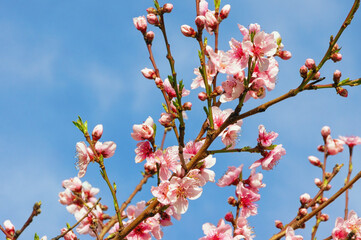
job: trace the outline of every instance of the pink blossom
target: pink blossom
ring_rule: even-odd
[[[98,141],[95,145],[95,148],[98,154],[100,154],[105,158],[109,158],[113,156],[115,152],[116,148],[116,144],[112,141],[109,141],[102,143]]]
[[[103,125],[101,124],[99,124],[95,126],[92,133],[92,140],[94,141],[98,141],[101,137],[103,133]]]
[[[329,126],[326,126],[322,127],[321,132],[321,134],[325,139],[329,134],[330,136],[331,130]]]
[[[206,19],[206,29],[210,35],[211,34],[212,34],[215,29],[217,28],[218,22],[214,15],[214,13],[210,11],[207,11],[205,15]]]
[[[150,117],[149,116],[143,124],[135,125],[133,125],[133,133],[131,133],[132,138],[137,141],[148,140],[150,140],[154,138],[154,131],[153,127],[154,123],[152,118]]]
[[[266,186],[267,185],[262,182],[263,178],[263,174],[261,173],[256,173],[254,168],[253,170],[252,168],[251,174],[247,180],[248,180],[247,182],[249,186],[252,191],[257,193],[261,187],[262,188]]]
[[[206,50],[209,55],[211,62],[213,63],[216,70],[221,73],[227,73],[232,74],[238,72],[239,69],[232,71],[230,61],[231,60],[228,53],[223,52],[225,51],[218,50],[217,54],[208,44],[206,47]]]
[[[133,22],[137,30],[141,31],[144,34],[146,32],[147,26],[147,22],[145,17],[144,16],[141,16],[133,18]]]
[[[239,217],[237,220],[236,224],[237,228],[235,230],[236,238],[235,236],[234,240],[239,239],[251,240],[255,237],[251,234],[253,234],[252,227],[250,227],[246,218],[244,217]]]
[[[205,15],[208,10],[208,2],[205,0],[201,0],[199,4],[199,9],[200,15],[205,16]]]
[[[173,4],[169,3],[165,3],[163,6],[163,11],[166,13],[170,13],[173,9]]]
[[[173,115],[170,113],[161,113],[161,117],[158,121],[160,124],[166,127],[167,127],[171,126],[173,119]]]
[[[294,231],[292,227],[287,227],[286,231],[285,240],[303,240],[303,237],[300,235],[295,235]]]
[[[258,130],[259,128],[259,136],[257,140],[259,144],[263,147],[267,147],[271,146],[274,140],[278,137],[278,133],[272,132],[267,133],[265,127],[263,125],[259,125]]]
[[[82,198],[85,202],[89,202],[96,203],[97,199],[96,200],[95,195],[99,193],[100,189],[98,188],[93,188],[91,184],[89,182],[85,181],[82,185]]]
[[[214,182],[215,180],[215,175],[214,171],[210,170],[210,168],[214,166],[216,162],[216,158],[215,158],[211,155],[209,155],[203,160],[199,162],[202,163],[200,162],[204,163],[200,166],[199,171],[200,169],[200,175],[208,182]]]
[[[332,232],[332,236],[334,240],[344,240],[348,239],[347,237],[351,232],[355,234],[354,236],[355,238],[353,239],[361,239],[361,218],[358,218],[357,214],[352,210],[353,211],[350,211],[346,220],[340,217],[337,218],[335,223],[335,227]]]
[[[66,234],[65,234],[63,238],[65,239],[63,240],[77,240],[77,237],[73,231],[70,231]],[[62,228],[61,230],[61,234],[65,233],[68,229],[66,228]]]
[[[239,135],[240,130],[241,132],[241,128],[239,125],[233,124],[234,125],[230,125],[225,131],[224,130],[221,136],[222,140],[222,141],[228,149],[232,149],[235,147],[236,141]]]
[[[6,232],[10,235],[13,236],[15,233],[15,228],[13,224],[12,224],[10,220],[5,220],[3,224]]]
[[[241,216],[246,218],[252,215],[256,215],[257,213],[257,205],[253,202],[259,201],[261,196],[257,193],[245,187],[241,181],[237,186],[236,191],[237,197],[239,197],[240,201],[239,203],[242,208],[241,212]]]
[[[194,73],[196,76],[196,78],[194,78],[192,83],[191,85],[191,89],[194,89],[200,87],[205,88],[203,77],[200,72],[198,67],[194,69]],[[213,77],[216,75],[216,71],[215,66],[212,62],[213,61],[208,61],[206,68],[208,84],[211,85],[213,80]]]
[[[159,178],[163,181],[165,181],[170,178],[171,174],[172,174],[171,171],[175,172],[180,165],[178,153],[178,149],[177,145],[172,147],[168,147],[164,152],[163,154],[161,150],[157,150],[155,153],[155,158],[156,160],[159,164]]]
[[[232,185],[236,185],[238,184],[240,179],[240,175],[242,172],[243,164],[242,164],[237,168],[233,166],[229,167],[226,173],[218,180],[217,184],[219,187],[223,187]]]
[[[176,93],[174,89],[171,85],[168,79],[168,78],[164,80],[164,89],[171,98],[176,97]],[[185,89],[186,88],[183,88],[181,93],[182,97],[188,96],[190,93],[190,91]],[[178,86],[178,91],[179,89],[179,84]]]
[[[361,144],[361,138],[357,136],[348,136],[350,137],[343,136],[339,136],[339,139],[342,141],[351,148],[355,146],[356,145],[357,145]]]
[[[135,160],[136,164],[137,163],[141,162],[152,155],[153,151],[153,149],[151,147],[149,142],[147,141],[143,141],[145,142],[140,142],[137,144],[137,148],[135,150],[136,155]]]
[[[328,135],[326,138],[326,143],[327,153],[330,155],[335,155],[343,151],[343,141],[342,141],[338,139],[332,139],[331,135]]]
[[[229,224],[225,224],[224,220],[222,219],[220,219],[217,225],[217,226],[212,225],[214,224],[208,223],[203,224],[202,228],[204,233],[206,236],[203,237],[198,240],[231,240],[233,239],[232,234],[232,228]]]
[[[242,69],[246,68],[248,64],[249,52],[245,48],[242,43],[232,38],[230,42],[229,42],[231,50],[230,50],[227,52],[230,58],[231,63],[238,65],[240,69]]]
[[[243,93],[244,89],[244,85],[243,81],[244,77],[244,73],[245,72],[241,71],[239,76],[242,76],[239,78],[235,78],[229,75],[227,75],[227,80],[221,83],[224,90],[224,94],[222,94],[220,98],[220,102],[225,103],[223,102],[228,102],[238,98]]]
[[[78,158],[77,167],[79,169],[78,176],[80,178],[84,176],[86,172],[88,164],[90,163],[90,159],[87,148],[86,144],[83,142],[79,142],[76,144],[77,158]]]
[[[227,109],[222,111],[219,107],[214,106],[212,107],[213,121],[214,125],[214,129],[218,129],[225,121],[228,117],[233,111],[232,109]]]
[[[145,78],[150,79],[154,79],[156,78],[156,74],[154,70],[152,69],[145,68],[141,70],[141,72]]]
[[[188,208],[188,202],[187,198],[191,199],[192,200],[199,198],[202,193],[202,188],[200,188],[195,180],[187,177],[185,177],[181,179],[177,177],[173,177],[170,182],[169,191],[167,195],[175,209],[178,214],[182,214],[186,212]]]
[[[281,157],[286,154],[286,152],[284,148],[283,149],[282,144],[278,145],[264,157],[258,160],[251,165],[250,168],[251,169],[255,168],[261,165],[263,170],[271,170],[278,162]]]
[[[65,188],[67,188],[72,191],[75,192],[81,192],[82,188],[82,184],[81,180],[77,177],[75,177],[73,178],[67,179],[62,182],[62,186]]]
[[[130,240],[151,240],[151,235],[150,233],[152,229],[150,225],[143,222],[142,222],[136,226],[127,236],[127,239]]]
[[[88,214],[86,218],[83,219],[77,227],[76,230],[79,234],[88,234],[94,237],[95,237],[94,230],[97,232],[101,231],[102,227],[101,223],[103,220],[103,213],[98,204],[95,209],[93,209],[91,213]],[[77,221],[78,221],[83,218],[83,216],[87,214],[88,210],[89,209],[84,207],[79,210],[74,215]],[[87,203],[88,207],[93,207],[93,203]],[[93,228],[95,225],[95,229]]]
[[[152,186],[151,191],[154,197],[156,197],[159,202],[165,205],[169,205],[170,204],[170,200],[167,195],[169,191],[169,181],[163,181],[156,187]]]
[[[188,142],[183,150],[183,152],[184,158],[189,159],[196,155],[201,148],[204,143],[204,140],[196,142],[192,141],[190,141]]]

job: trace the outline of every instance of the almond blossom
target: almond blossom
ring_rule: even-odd
[[[151,147],[149,142],[147,141],[143,141],[145,142],[140,142],[137,144],[137,148],[135,150],[136,155],[135,160],[136,163],[142,162],[142,161],[151,156],[152,156],[153,152],[152,148]]]
[[[272,132],[267,133],[265,127],[263,125],[259,125],[258,130],[259,128],[259,136],[257,140],[259,144],[263,147],[267,147],[271,146],[274,140],[278,137],[278,133]]]
[[[214,239],[221,240],[233,240],[232,233],[232,228],[230,225],[226,224],[225,223],[223,219],[220,219],[217,225],[217,226],[212,225],[214,224],[208,223],[203,224],[202,228],[204,233],[206,236],[198,239],[200,240],[216,240]]]
[[[278,162],[281,157],[286,154],[286,152],[284,148],[283,149],[282,144],[279,144],[271,151],[266,154],[266,156],[258,160],[251,165],[250,168],[251,169],[255,168],[259,166],[262,166],[262,169],[267,170],[271,170]]]
[[[224,176],[220,177],[222,178],[218,180],[217,184],[219,187],[223,187],[232,185],[236,185],[239,183],[240,179],[240,175],[242,172],[243,164],[242,164],[237,168],[233,166],[229,167],[228,168],[228,169]]]
[[[350,137],[343,136],[339,136],[339,139],[342,141],[351,148],[355,146],[356,145],[357,145],[361,144],[361,138],[357,136],[348,136]]]
[[[259,201],[260,199],[260,195],[245,187],[241,181],[237,186],[236,193],[237,197],[241,200],[239,200],[239,204],[242,208],[241,211],[240,216],[246,218],[252,215],[256,215],[257,213],[257,205],[253,202]]]

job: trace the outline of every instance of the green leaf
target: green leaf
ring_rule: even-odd
[[[162,103],[162,106],[166,113],[167,111],[168,113],[168,109],[166,105],[167,104]]]
[[[199,49],[198,52],[199,59],[202,59],[202,53]]]
[[[221,2],[221,0],[214,0],[215,9],[219,9]]]
[[[181,94],[184,87],[183,80],[180,80],[179,85],[179,91]]]
[[[349,82],[349,78],[348,78],[344,80],[343,80],[340,82],[339,82],[338,86],[340,86],[344,85]]]
[[[153,123],[154,137],[155,139],[157,127],[155,123]]]
[[[154,5],[157,10],[160,8],[160,7],[157,1],[155,0],[154,1]]]
[[[174,86],[174,81],[172,76],[170,75],[169,74],[168,79],[169,81],[172,86]]]
[[[34,240],[39,240],[39,235],[38,237],[37,233],[35,233]]]
[[[203,109],[205,112],[207,116],[207,118],[209,114],[207,109],[204,105]]]

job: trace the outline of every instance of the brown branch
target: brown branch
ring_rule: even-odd
[[[5,235],[7,240],[8,239],[13,240],[13,236],[12,236],[8,233],[7,233],[5,229],[0,225],[0,229]]]
[[[13,239],[17,239],[21,234],[30,224],[33,220],[33,218],[41,213],[41,208],[40,210],[41,204],[40,200],[39,202],[38,202],[34,204],[32,212],[27,221],[26,221],[21,229],[16,231]]]

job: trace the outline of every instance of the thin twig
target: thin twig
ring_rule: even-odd
[[[24,224],[21,229],[16,231],[13,239],[17,239],[21,234],[30,224],[33,220],[33,218],[41,213],[41,208],[40,210],[41,202],[38,202],[34,204],[32,212],[28,219]]]

